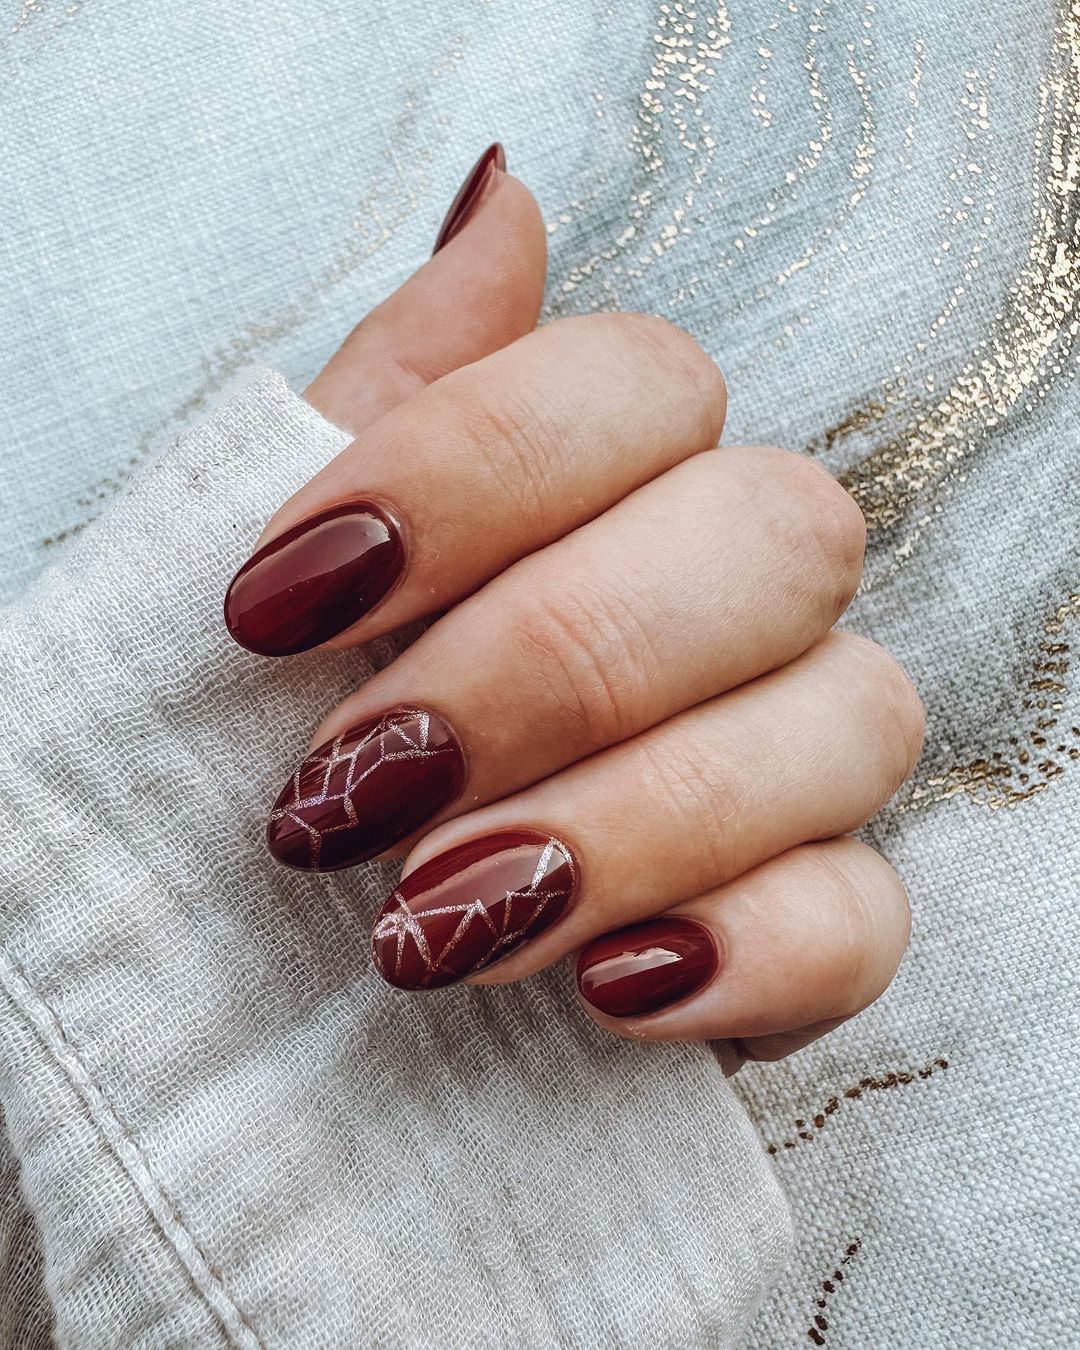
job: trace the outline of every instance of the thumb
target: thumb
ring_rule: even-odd
[[[355,435],[424,385],[461,366],[482,358],[531,331],[537,323],[542,302],[546,262],[546,235],[540,211],[531,193],[520,181],[506,174],[502,147],[496,144],[484,152],[465,180],[441,228],[433,256],[396,291],[360,322],[306,391],[305,398],[325,417]]]

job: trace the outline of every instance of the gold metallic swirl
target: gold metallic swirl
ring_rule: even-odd
[[[928,772],[915,778],[893,810],[899,814],[962,795],[992,810],[1012,807],[1040,795],[1073,764],[1080,760],[1080,727],[1069,722],[1066,705],[1069,688],[1067,680],[1075,656],[1066,635],[1068,627],[1080,617],[1080,592],[1073,592],[1045,618],[1016,718],[1024,729],[1008,737],[1007,747],[941,772]]]
[[[592,280],[602,280],[608,295],[593,300],[594,307],[611,307],[620,277],[633,282],[691,232],[690,218],[700,188],[708,176],[717,148],[717,139],[703,113],[703,99],[716,77],[717,65],[730,41],[731,23],[726,4],[716,3],[703,19],[692,5],[677,1],[660,5],[652,41],[652,59],[642,86],[631,136],[631,148],[640,165],[624,223],[612,241],[569,267],[560,282],[561,293],[568,297]],[[668,191],[660,185],[672,183],[673,171],[667,159],[666,131],[671,128],[688,169],[682,192]],[[548,225],[550,235],[573,220],[593,202],[591,195],[569,202]]]
[[[10,30],[13,35],[21,33],[31,26],[39,16],[46,11],[48,0],[22,0],[19,13],[12,25]],[[82,8],[83,0],[67,0],[63,7],[61,20],[73,18]]]
[[[1077,227],[1077,190],[1080,180],[1080,0],[1065,0],[1056,22],[1049,67],[1040,85],[1035,152],[1042,171],[1034,190],[1033,229],[1024,266],[1013,283],[990,330],[978,341],[961,370],[940,395],[931,397],[909,420],[843,477],[844,484],[860,504],[871,530],[892,527],[919,511],[893,556],[909,556],[914,542],[933,515],[935,502],[960,477],[973,451],[1005,424],[1014,410],[1031,410],[1046,394],[1066,362],[1080,323],[1080,254]],[[859,410],[825,434],[832,443],[869,419],[867,410]]]

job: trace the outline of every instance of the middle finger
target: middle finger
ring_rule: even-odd
[[[348,446],[277,513],[257,550],[232,581],[225,600],[226,623],[238,643],[263,655],[289,655],[327,642],[349,647],[451,606],[512,563],[595,517],[635,488],[694,453],[716,446],[722,429],[726,397],[721,372],[689,336],[665,321],[645,315],[609,314],[562,320],[546,326],[486,358],[448,374],[386,414]]]
[[[850,600],[858,581],[863,539],[862,517],[851,498],[810,460],[782,451],[733,447],[696,456],[634,494],[598,520],[520,563],[439,621],[418,642],[335,711],[316,735],[317,748],[290,779],[270,816],[269,844],[276,858],[293,866],[323,870],[348,866],[387,849],[439,814],[456,814],[497,799],[792,659],[824,635]]]

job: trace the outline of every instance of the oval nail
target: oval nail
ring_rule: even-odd
[[[577,969],[578,986],[585,1000],[600,1012],[616,1018],[645,1015],[670,1006],[697,993],[716,975],[720,963],[717,945],[711,933],[696,921],[676,916],[634,924],[597,938],[581,951]]]
[[[372,938],[373,959],[383,978],[397,987],[411,990],[430,989],[454,983],[502,958],[557,921],[574,901],[579,871],[569,848],[555,837],[530,830],[500,832],[471,840],[430,860],[402,879],[375,921]]]
[[[302,762],[279,795],[270,814],[266,835],[270,851],[279,862],[303,870],[330,871],[352,866],[380,854],[419,828],[462,791],[466,775],[462,749],[447,723],[425,709],[401,707],[361,722],[316,749]]]
[[[344,503],[305,519],[258,550],[239,570],[228,588],[224,608],[226,625],[237,643],[258,654],[277,657],[315,648],[353,625],[383,600],[405,572],[405,551],[399,527],[383,509],[367,500]]]
[[[504,149],[499,142],[495,142],[484,151],[465,177],[441,224],[433,249],[433,256],[462,230],[474,213],[496,171],[505,171],[506,165]]]

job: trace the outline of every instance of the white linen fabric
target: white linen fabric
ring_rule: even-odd
[[[0,634],[6,693],[0,748],[0,874],[4,879],[0,968],[0,1100],[36,1234],[10,1234],[5,1287],[10,1346],[42,1345],[41,1273],[60,1346],[401,1347],[730,1346],[740,1338],[788,1250],[788,1211],[756,1135],[706,1048],[632,1046],[597,1030],[574,1004],[565,970],[502,991],[461,988],[423,997],[390,990],[372,968],[368,947],[372,911],[391,886],[391,868],[374,864],[331,877],[291,873],[272,862],[261,841],[266,805],[319,712],[394,651],[387,641],[366,652],[269,661],[240,651],[223,630],[222,590],[272,510],[348,441],[269,373],[252,376],[208,423],[180,440],[5,616]]]

